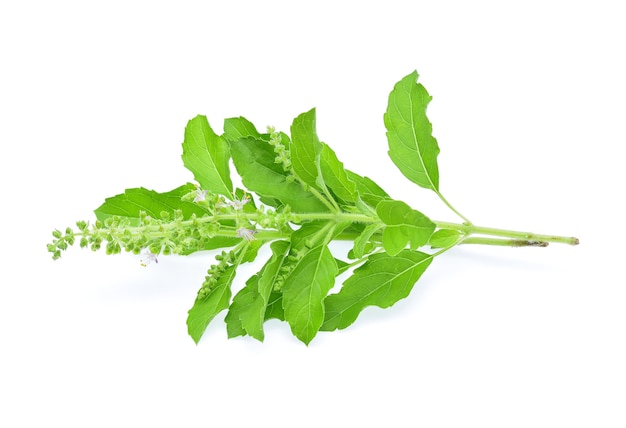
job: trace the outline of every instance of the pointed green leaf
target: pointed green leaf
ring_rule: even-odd
[[[356,184],[358,194],[362,201],[368,204],[374,209],[381,200],[390,198],[388,194],[370,178],[361,176],[351,171],[346,170],[347,175],[350,180]]]
[[[277,319],[281,321],[285,321],[284,310],[282,304],[282,293],[279,291],[272,291],[272,292],[268,301],[266,312],[264,318],[266,320],[273,319]]]
[[[337,275],[338,276],[342,274],[348,270],[351,266],[349,263],[339,259],[335,258],[335,262],[336,262],[338,268]]]
[[[235,275],[236,265],[229,265],[219,277],[217,282],[204,298],[197,298],[192,308],[189,310],[187,319],[188,333],[197,344],[209,324],[217,314],[229,306],[231,295],[231,285]]]
[[[418,211],[411,209],[408,205],[403,202],[394,200],[383,200],[376,206],[376,211],[381,221],[386,225],[383,231],[383,247],[388,254],[393,256],[397,254],[409,244],[411,249],[415,249],[426,244],[433,233],[436,226],[428,217]]]
[[[323,300],[334,284],[334,280],[338,270],[335,260],[328,248],[323,244],[310,250],[300,259],[295,267],[286,279],[282,287],[284,314],[286,319],[289,323],[293,334],[300,340],[308,345],[317,333],[324,319],[324,307]]]
[[[389,96],[387,111],[384,116],[384,122],[386,127],[389,147],[389,154],[393,162],[408,179],[422,187],[439,192],[439,175],[437,161],[439,150],[437,141],[432,135],[432,126],[426,115],[426,108],[432,98],[421,84],[417,84],[418,72],[413,72],[397,83]]]
[[[329,209],[315,197],[311,192],[305,191],[301,185],[291,180],[283,170],[280,164],[275,163],[276,155],[272,146],[262,139],[248,137],[230,141],[231,153],[234,164],[246,188],[256,193],[266,200],[277,200],[284,204],[289,204],[294,212],[325,212]]]
[[[443,248],[454,244],[458,241],[461,234],[458,230],[448,229],[440,229],[431,236],[429,240],[429,244],[434,248]]]
[[[251,306],[253,306],[258,294],[257,290],[258,282],[258,275],[255,274],[247,281],[245,287],[240,290],[234,297],[226,315],[225,320],[228,337],[231,338],[239,336],[243,336],[247,334],[246,330],[243,326],[242,319],[245,313],[250,311]]]
[[[229,152],[227,142],[212,130],[205,116],[198,115],[188,122],[185,132],[182,157],[184,165],[191,171],[202,189],[225,196],[232,200],[232,183],[229,168]]]
[[[97,219],[103,221],[107,218],[113,216],[125,217],[130,219],[131,223],[136,225],[139,222],[140,214],[143,210],[148,215],[156,219],[160,218],[160,213],[164,211],[169,213],[172,219],[176,210],[181,210],[185,219],[188,219],[193,214],[200,217],[207,213],[203,208],[196,204],[191,202],[181,200],[182,196],[194,191],[195,187],[193,184],[189,183],[165,193],[161,193],[143,188],[138,188],[126,189],[124,193],[106,199],[104,203],[94,211]]]
[[[304,182],[313,187],[320,187],[318,180],[320,169],[320,157],[322,150],[322,145],[316,133],[316,113],[314,108],[309,111],[301,114],[294,119],[291,128],[291,159],[294,173]]]
[[[320,164],[321,170],[325,184],[340,198],[344,201],[349,202],[355,202],[357,194],[356,191],[356,184],[349,179],[346,171],[342,163],[338,159],[334,151],[327,145],[322,142],[322,149],[320,157]]]
[[[345,281],[339,293],[330,295],[325,300],[326,315],[321,330],[330,331],[337,329],[344,329],[354,322],[362,310],[368,306],[375,306],[386,308],[408,296],[414,285],[432,261],[432,255],[414,251],[404,250],[394,257],[383,253],[370,256],[365,264],[356,269],[351,277]]]
[[[288,242],[284,241],[276,241],[271,244],[273,255],[261,270],[259,274],[255,275],[246,283],[246,287],[239,292],[233,300],[227,318],[227,324],[231,325],[230,329],[235,335],[246,334],[246,333],[260,341],[264,340],[263,324],[271,294],[276,280],[281,272],[280,269],[283,265],[286,256],[290,246]]]
[[[232,141],[240,138],[249,136],[257,138],[261,136],[252,123],[243,117],[238,117],[236,118],[231,118],[225,119],[224,124],[224,136],[227,140]]]
[[[363,257],[366,252],[366,246],[372,236],[381,229],[384,227],[377,223],[373,223],[366,226],[362,233],[356,238],[354,242],[353,253],[354,258],[358,259]]]

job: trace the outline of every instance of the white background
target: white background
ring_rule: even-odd
[[[3,2],[0,8],[0,168],[2,245],[0,303],[0,425],[8,427],[59,426],[253,426],[626,427],[626,284],[623,267],[625,103],[624,14],[617,1],[460,2],[448,1],[317,2],[193,2]],[[224,118],[243,115],[262,128],[268,124],[287,131],[293,116],[316,106],[319,136],[333,147],[348,168],[372,177],[393,195],[438,220],[456,220],[434,196],[404,179],[388,158],[382,117],[392,85],[415,68],[434,99],[428,111],[442,151],[439,160],[442,193],[476,224],[580,237],[581,245],[523,249],[466,247],[454,249],[434,262],[409,297],[388,310],[369,308],[349,330],[320,334],[307,348],[293,337],[285,323],[268,322],[265,344],[250,338],[227,340],[222,314],[209,327],[198,347],[186,334],[185,318],[213,254],[161,259],[160,264],[142,268],[136,256],[109,257],[73,248],[54,264],[45,250],[51,230],[89,219],[104,198],[141,185],[163,192],[193,179],[179,158],[186,120],[203,113],[219,133]],[[253,272],[240,272],[236,288]]]

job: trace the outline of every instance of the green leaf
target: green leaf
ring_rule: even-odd
[[[247,137],[238,139],[230,142],[231,153],[234,164],[246,188],[256,193],[266,200],[277,200],[284,204],[289,204],[294,212],[325,212],[329,209],[311,193],[303,189],[301,185],[289,178],[280,165],[274,162],[276,155],[271,145],[267,142],[258,138]]]
[[[106,199],[104,203],[94,211],[97,219],[103,221],[107,218],[113,216],[125,217],[130,219],[132,225],[136,225],[139,221],[141,211],[158,220],[162,211],[168,212],[173,219],[175,210],[181,210],[185,219],[189,219],[193,213],[200,218],[207,213],[203,208],[196,204],[191,202],[181,200],[182,196],[188,194],[196,189],[193,184],[189,183],[165,193],[161,193],[143,188],[138,188],[126,189],[124,193]]]
[[[336,262],[338,268],[337,275],[338,276],[342,274],[348,270],[351,266],[349,263],[339,259],[335,258],[335,262]]]
[[[271,294],[268,301],[267,307],[264,318],[266,320],[273,319],[277,319],[281,321],[285,321],[284,310],[282,304],[282,292],[273,290]]]
[[[276,241],[271,244],[273,255],[258,274],[254,276],[246,283],[246,287],[239,292],[233,300],[227,318],[227,325],[230,321],[232,331],[239,333],[238,326],[242,329],[243,333],[246,333],[260,341],[264,340],[263,324],[268,306],[275,282],[281,272],[280,270],[283,265],[286,256],[290,246],[288,241]]]
[[[193,306],[189,311],[187,320],[188,332],[197,345],[208,325],[219,312],[229,307],[231,295],[231,285],[235,276],[236,266],[231,265],[226,267],[224,271],[218,278],[217,282],[204,298],[197,298]]]
[[[291,159],[294,173],[304,182],[311,186],[320,188],[318,180],[320,173],[320,157],[322,150],[322,145],[316,133],[316,115],[315,108],[296,117],[293,122],[291,128]]]
[[[339,293],[330,295],[325,300],[326,315],[321,330],[330,331],[337,329],[344,329],[353,323],[364,308],[368,306],[375,306],[386,308],[408,296],[414,285],[432,261],[433,256],[421,252],[405,250],[394,256],[382,253],[370,256],[365,264],[356,269],[351,277],[345,281]]]
[[[231,118],[225,119],[224,124],[224,136],[227,140],[232,141],[240,138],[249,136],[257,138],[261,136],[252,123],[243,117],[238,117],[236,118]]]
[[[247,281],[245,287],[236,294],[233,299],[225,319],[228,337],[231,338],[239,336],[243,336],[247,334],[246,330],[243,326],[242,322],[242,318],[246,312],[250,311],[251,306],[253,305],[258,295],[257,289],[258,283],[258,275],[255,274]]]
[[[354,242],[353,253],[354,258],[358,259],[363,257],[366,252],[366,246],[372,236],[382,228],[385,227],[377,223],[373,223],[366,226],[362,233],[356,238]]]
[[[289,324],[294,335],[300,340],[308,345],[315,336],[323,322],[325,313],[323,301],[327,294],[333,286],[335,277],[338,271],[337,265],[334,258],[326,245],[319,245],[309,251],[302,257],[286,279],[282,288],[284,315]]]
[[[199,115],[189,121],[185,130],[182,159],[184,164],[193,174],[202,189],[225,196],[232,200],[232,182],[230,178],[229,163],[229,152],[227,142],[212,130],[205,116]]]
[[[327,145],[322,142],[322,149],[320,157],[320,167],[325,183],[338,197],[347,202],[355,202],[357,197],[356,188],[356,184],[348,178],[348,175],[342,164],[338,159],[334,151]]]
[[[458,230],[448,229],[440,229],[431,236],[429,240],[429,244],[434,248],[442,248],[447,247],[456,243],[461,235],[461,234]]]
[[[370,178],[361,176],[351,171],[345,170],[350,181],[354,182],[356,185],[357,191],[362,201],[375,208],[380,201],[386,199],[390,199],[390,196],[379,186],[372,180]]]
[[[386,225],[383,231],[383,247],[388,254],[393,256],[397,254],[409,244],[411,249],[415,249],[426,244],[433,233],[436,226],[428,217],[418,211],[411,209],[408,205],[403,202],[394,200],[383,200],[377,205],[376,210],[381,221]]]
[[[432,98],[421,84],[417,84],[418,73],[414,71],[396,84],[389,97],[387,110],[384,117],[389,147],[389,154],[393,162],[408,179],[422,187],[439,192],[439,175],[437,161],[439,149],[436,139],[432,135],[432,126],[426,115],[426,108]]]

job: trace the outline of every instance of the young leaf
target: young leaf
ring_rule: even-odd
[[[426,115],[426,108],[432,98],[421,84],[417,84],[418,73],[414,71],[396,84],[389,96],[388,107],[384,117],[389,147],[389,154],[393,162],[408,179],[422,187],[433,190],[438,193],[439,179],[437,160],[439,149],[436,139],[432,135],[432,126]]]
[[[276,156],[272,146],[262,139],[248,137],[230,141],[231,153],[234,164],[246,188],[269,200],[277,200],[284,204],[289,204],[294,212],[325,212],[329,209],[315,197],[311,192],[305,191],[301,185],[289,179],[280,164],[275,163]]]
[[[440,229],[431,236],[429,240],[429,244],[434,248],[443,248],[455,244],[458,240],[462,233],[457,230],[449,229]]]
[[[256,274],[246,281],[245,287],[240,290],[234,297],[226,315],[225,320],[227,332],[229,338],[247,335],[247,330],[243,327],[242,318],[246,312],[249,312],[251,307],[257,298],[258,294],[257,290],[258,282],[258,274]]]
[[[351,171],[345,170],[350,181],[354,182],[356,185],[357,191],[362,201],[368,204],[372,207],[376,207],[379,202],[384,199],[390,199],[389,195],[379,186],[372,180],[370,178],[361,176]]]
[[[291,128],[291,159],[294,173],[304,182],[313,187],[320,187],[318,180],[320,168],[320,157],[322,150],[322,144],[317,136],[315,127],[316,117],[315,109],[313,109],[296,117],[293,122]]]
[[[372,236],[377,232],[384,226],[376,223],[372,223],[365,227],[363,231],[355,240],[353,250],[353,254],[354,258],[358,259],[363,257],[366,251],[366,246]]]
[[[248,334],[260,341],[264,341],[263,321],[264,323],[267,308],[273,288],[290,246],[288,241],[276,241],[271,244],[273,255],[258,274],[254,275],[246,284],[246,287],[239,292],[233,300],[227,318],[227,323],[231,323],[233,332],[239,332],[236,327],[240,326],[243,332]]]
[[[338,197],[347,202],[355,202],[357,194],[356,191],[356,184],[349,179],[346,171],[342,163],[338,159],[334,151],[327,145],[322,142],[322,149],[320,157],[320,165],[323,178],[325,183]]]
[[[383,200],[376,206],[376,211],[381,221],[386,225],[383,231],[383,247],[388,254],[392,256],[397,254],[409,244],[411,249],[415,249],[426,244],[433,233],[436,226],[428,217],[418,211],[411,209],[408,205],[403,202],[394,200]]]
[[[136,188],[126,189],[124,193],[106,199],[104,203],[94,211],[97,219],[103,221],[107,218],[113,216],[125,217],[129,218],[132,224],[136,225],[139,221],[141,210],[153,218],[160,218],[160,213],[164,211],[168,213],[173,219],[175,210],[181,210],[186,220],[194,214],[200,217],[206,214],[205,210],[197,204],[190,202],[181,200],[182,196],[194,191],[196,189],[193,184],[189,183],[165,193],[161,193],[143,188]]]
[[[187,320],[188,332],[197,345],[208,325],[217,314],[228,307],[230,303],[231,294],[231,285],[235,275],[236,265],[228,265],[218,278],[217,282],[204,298],[198,297],[193,306],[189,311]]]
[[[300,340],[308,345],[317,333],[324,320],[324,306],[323,301],[327,294],[333,286],[335,277],[338,271],[337,265],[334,258],[326,245],[319,245],[309,251],[302,257],[286,279],[282,288],[284,315],[289,324],[294,335]]]
[[[229,168],[229,152],[227,142],[212,130],[205,116],[199,115],[189,121],[185,130],[182,159],[184,164],[193,174],[202,189],[225,196],[232,200],[232,183]]]
[[[324,323],[320,328],[324,331],[331,331],[337,329],[344,329],[354,322],[362,310],[368,306],[375,306],[386,308],[408,296],[414,285],[432,261],[433,256],[417,251],[404,250],[395,256],[382,253],[369,256],[368,261],[354,271],[352,276],[345,281],[339,293],[330,295],[324,301],[326,312]]]

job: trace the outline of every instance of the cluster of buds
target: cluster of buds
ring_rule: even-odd
[[[261,205],[257,208],[247,193],[238,189],[233,200],[227,200],[222,196],[198,188],[183,196],[182,200],[195,203],[203,207],[207,214],[200,216],[193,214],[185,216],[182,210],[161,211],[158,219],[142,211],[137,218],[114,216],[90,224],[84,221],[77,222],[78,231],[68,227],[64,233],[58,229],[53,232],[53,241],[47,247],[54,259],[60,258],[62,252],[78,240],[81,248],[90,248],[94,252],[105,246],[107,254],[117,254],[123,251],[141,255],[141,264],[145,266],[153,262],[158,263],[158,255],[181,254],[188,254],[198,251],[233,246],[242,241],[249,242],[254,241],[258,232],[272,230],[288,234],[292,233],[291,222],[297,220],[297,215],[292,213],[289,206],[282,207],[279,211]]]
[[[289,172],[292,168],[290,151],[285,147],[285,143],[289,144],[288,143],[288,138],[286,135],[276,131],[274,127],[267,126],[267,130],[270,136],[269,144],[273,146],[276,154],[275,163],[280,164],[285,172]]]
[[[223,251],[215,257],[218,262],[219,263],[211,265],[207,272],[207,275],[198,293],[197,299],[201,300],[208,296],[213,289],[218,285],[220,278],[230,266],[232,270],[232,263],[235,262],[236,254],[234,251]]]

